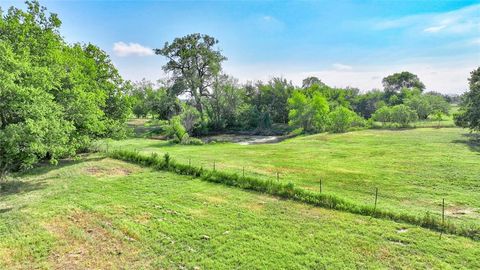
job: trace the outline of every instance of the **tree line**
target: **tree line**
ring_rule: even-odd
[[[40,161],[46,160],[55,165],[58,159],[72,156],[87,151],[93,141],[104,138],[122,138],[129,134],[125,122],[133,115],[137,117],[150,117],[162,123],[162,132],[177,142],[188,144],[202,143],[195,136],[216,132],[231,131],[243,131],[267,133],[290,132],[294,134],[324,132],[343,132],[356,128],[367,128],[375,121],[394,126],[406,126],[417,119],[436,118],[449,113],[449,102],[462,102],[455,120],[458,125],[478,131],[480,127],[480,67],[471,73],[470,90],[462,98],[446,96],[434,92],[424,93],[425,86],[416,75],[409,72],[396,73],[383,78],[384,89],[361,93],[357,88],[340,88],[328,86],[316,77],[305,78],[299,87],[284,78],[274,78],[266,82],[251,82],[242,84],[222,71],[222,63],[227,59],[217,47],[219,41],[209,35],[193,34],[178,38],[153,51],[168,60],[163,69],[168,75],[167,79],[154,83],[145,80],[134,83],[123,80],[107,54],[94,44],[68,44],[60,34],[61,21],[56,14],[50,14],[36,1],[27,1],[27,10],[11,7],[4,13],[0,8],[0,180],[8,173],[28,169]]]
[[[242,85],[234,78],[222,72],[222,62],[227,59],[216,46],[219,42],[215,38],[197,33],[178,38],[159,49],[155,49],[155,53],[166,58],[167,62],[162,68],[170,77],[156,86],[152,82],[144,81],[133,83],[130,94],[133,104],[133,113],[138,117],[145,117],[149,115],[157,119],[168,121],[165,125],[165,130],[180,129],[179,133],[167,133],[180,143],[185,133],[189,138],[210,132],[255,130],[264,133],[275,132],[278,127],[287,125],[297,133],[311,133],[327,131],[334,132],[344,132],[352,128],[362,128],[371,126],[373,121],[381,122],[386,125],[405,127],[418,119],[424,120],[428,118],[440,119],[449,113],[449,102],[455,98],[432,92],[424,93],[425,86],[416,75],[406,71],[390,75],[383,79],[384,90],[373,90],[363,94],[356,88],[342,88],[330,87],[316,77],[304,78],[301,88],[284,78],[274,78],[267,82],[250,82]]]

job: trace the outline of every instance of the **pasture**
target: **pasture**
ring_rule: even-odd
[[[166,141],[140,138],[109,142],[110,149],[128,149],[148,153],[155,152],[161,154],[169,153],[173,159],[180,163],[200,166],[211,169],[215,163],[216,170],[242,174],[244,169],[246,175],[276,181],[277,171],[280,181],[291,182],[306,189],[318,191],[322,179],[322,192],[334,194],[362,205],[373,204],[375,188],[379,189],[378,208],[424,216],[426,212],[439,216],[442,209],[442,199],[446,200],[446,216],[449,221],[469,226],[480,226],[480,198],[477,194],[480,190],[480,146],[469,139],[468,131],[457,128],[421,128],[399,130],[368,130],[339,134],[321,134],[299,137],[274,144],[243,145],[232,143],[212,143],[200,146],[173,145]]]
[[[252,192],[247,192],[170,173],[160,172],[96,155],[88,155],[78,160],[64,161],[57,167],[46,165],[37,168],[26,174],[20,175],[0,193],[0,268],[47,269],[51,268],[88,269],[157,269],[161,268],[200,269],[241,268],[245,269],[340,268],[403,268],[470,269],[479,268],[480,243],[467,238],[445,234],[440,241],[438,233],[415,226],[313,207]]]

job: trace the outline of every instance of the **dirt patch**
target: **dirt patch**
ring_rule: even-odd
[[[225,198],[218,196],[206,196],[205,198],[208,203],[216,204],[220,204],[225,202]]]
[[[479,214],[474,210],[476,209],[462,207],[458,206],[454,206],[456,207],[451,207],[446,209],[445,211],[446,215],[458,217],[467,216],[479,216]]]
[[[81,212],[76,212],[67,217],[56,218],[44,226],[45,228],[57,238],[59,244],[50,252],[49,261],[54,269],[118,269],[123,268],[128,265],[134,268],[135,265],[140,266],[138,251],[135,247],[128,243],[127,237],[113,227],[111,223],[104,218],[89,213]]]
[[[262,211],[267,205],[267,204],[272,202],[273,201],[278,201],[278,199],[271,197],[273,198],[267,197],[260,197],[255,200],[249,201],[242,204],[240,205],[243,207],[253,211]]]
[[[9,249],[5,248],[0,248],[0,266],[6,266],[14,268],[13,267],[13,262],[11,258],[13,258],[13,254],[12,253]]]
[[[125,176],[130,175],[133,171],[130,169],[118,167],[110,168],[105,168],[94,166],[90,166],[92,167],[87,167],[85,170],[86,173],[90,175],[99,177],[108,176]]]

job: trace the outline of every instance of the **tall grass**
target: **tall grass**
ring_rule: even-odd
[[[353,213],[378,218],[387,219],[419,226],[441,232],[463,236],[476,240],[480,240],[480,228],[472,226],[460,226],[449,221],[443,223],[441,218],[432,215],[427,211],[424,216],[413,215],[402,213],[397,213],[376,208],[372,206],[358,204],[331,194],[319,193],[296,187],[292,182],[286,183],[274,181],[267,181],[252,177],[239,176],[238,174],[209,170],[198,167],[178,163],[173,160],[168,153],[161,157],[155,153],[148,155],[143,155],[136,151],[121,150],[105,151],[105,153],[108,157],[151,167],[157,170],[168,171],[183,175],[189,175],[205,181],[227,185],[268,194],[320,207]]]

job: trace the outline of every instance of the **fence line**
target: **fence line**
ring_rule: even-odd
[[[162,160],[156,153],[149,156],[142,155],[138,151],[134,152],[123,150],[106,151],[107,156],[114,158],[137,163],[147,166],[152,166],[159,170],[164,170],[174,172],[180,174],[192,175],[206,181],[224,184],[257,191],[298,201],[322,207],[344,211],[356,214],[366,215],[378,218],[389,219],[395,221],[407,223],[442,232],[465,236],[476,240],[480,240],[480,227],[468,227],[462,226],[449,222],[445,222],[444,209],[442,219],[432,217],[428,211],[424,217],[409,214],[392,212],[385,210],[377,209],[378,189],[376,187],[374,207],[358,204],[331,194],[325,194],[322,189],[322,183],[320,180],[320,192],[318,193],[301,188],[296,187],[293,183],[284,181],[280,184],[279,177],[279,172],[277,172],[277,182],[262,180],[258,178],[249,177],[245,177],[245,167],[242,168],[242,177],[238,177],[237,173],[227,173],[216,170],[214,161],[214,171],[204,170],[203,166],[199,167],[177,163],[173,161],[167,153]]]

